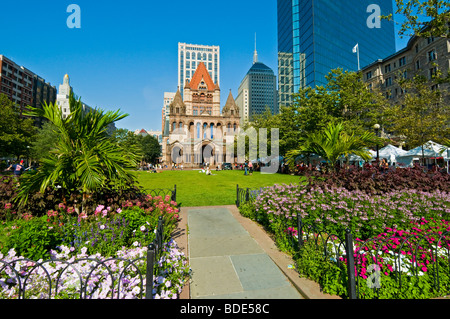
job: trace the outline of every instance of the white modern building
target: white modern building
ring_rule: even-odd
[[[183,97],[184,87],[187,81],[191,80],[200,62],[204,63],[214,83],[220,86],[220,47],[218,46],[198,45],[194,44],[178,43],[178,86]]]

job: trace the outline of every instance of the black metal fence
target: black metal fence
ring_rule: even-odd
[[[172,200],[176,202],[176,197],[177,189],[175,184],[173,189],[165,188],[160,188],[145,190],[147,194],[154,196],[160,196],[165,197],[166,195],[170,195]]]
[[[140,299],[152,299],[153,283],[153,278],[155,269],[155,265],[161,256],[164,239],[164,224],[162,216],[160,215],[154,241],[148,246],[147,255],[133,260],[128,260],[121,258],[109,258],[105,260],[100,260],[93,258],[86,258],[75,260],[70,262],[65,260],[55,259],[37,262],[25,258],[12,261],[0,260],[0,289],[6,287],[14,287],[18,293],[13,295],[11,299],[27,299],[31,297],[27,295],[27,288],[30,284],[32,275],[37,273],[40,268],[44,274],[45,282],[41,284],[41,291],[39,299],[51,299],[56,296],[63,286],[61,281],[63,276],[66,272],[71,272],[76,275],[79,286],[78,291],[79,295],[79,299],[91,299],[95,292],[101,288],[97,287],[88,293],[88,282],[94,275],[94,271],[102,267],[106,269],[106,277],[110,277],[110,292],[108,292],[110,299],[121,299],[120,290],[121,286],[128,284],[125,278],[126,272],[134,269],[135,275],[139,276],[139,295]],[[77,267],[77,265],[81,262],[91,262],[91,269],[84,280]],[[64,265],[58,271],[57,276],[52,279],[51,275],[44,265],[57,263]],[[123,262],[123,268],[116,279],[113,275],[113,267],[109,264],[116,262]],[[140,270],[139,263],[145,263],[145,282],[144,284],[143,272]],[[3,278],[8,271],[11,273],[10,278]],[[42,293],[42,289],[46,289],[46,293]],[[143,287],[145,284],[145,295]]]
[[[236,187],[236,206],[239,208],[241,204],[244,204],[249,202],[253,202],[259,195],[262,192],[263,188],[253,188],[255,189],[247,188],[239,188],[239,184]]]
[[[393,258],[388,257],[393,263],[391,271],[395,272],[394,276],[398,285],[395,295],[399,296],[406,285],[402,285],[402,278],[404,279],[405,255],[413,261],[409,269],[409,276],[413,276],[417,279],[421,274],[419,260],[427,255],[431,261],[427,265],[427,271],[431,272],[433,277],[432,288],[434,292],[439,293],[442,283],[442,277],[448,281],[444,283],[449,287],[450,267],[450,230],[439,234],[432,233],[416,235],[409,235],[404,238],[400,236],[391,236],[383,239],[373,238],[358,243],[358,248],[354,250],[354,241],[350,229],[346,229],[344,236],[330,233],[319,229],[313,225],[306,225],[299,214],[297,214],[298,240],[298,249],[301,249],[305,242],[313,238],[316,248],[322,247],[324,259],[336,261],[338,267],[342,266],[341,257],[346,259],[346,263],[348,283],[348,299],[359,299],[361,295],[360,288],[365,285],[374,291],[376,298],[380,298],[380,292],[383,287],[380,274],[388,269],[381,269],[383,260],[388,259],[382,256],[383,251],[386,255],[386,247],[392,242],[396,243],[389,246],[389,253]],[[370,274],[362,271],[364,264],[361,260],[362,256],[372,264],[371,271],[376,271]]]

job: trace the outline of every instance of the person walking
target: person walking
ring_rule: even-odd
[[[248,175],[248,161],[245,161],[244,166],[244,171],[245,171],[244,175]]]
[[[249,175],[252,175],[253,171],[253,165],[251,161],[248,163],[249,169]]]
[[[6,170],[10,170],[12,167],[14,175],[17,180],[18,180],[25,169],[24,170],[23,162],[25,161],[21,160],[19,164],[10,165]]]

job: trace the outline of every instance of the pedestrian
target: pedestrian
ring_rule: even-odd
[[[245,171],[244,175],[248,175],[248,161],[245,161],[244,165],[244,169]]]
[[[251,161],[248,163],[249,169],[249,175],[252,175],[253,171],[253,165]]]
[[[17,180],[18,180],[24,170],[25,170],[23,164],[23,160],[21,160],[19,164],[10,165],[6,170],[10,170],[12,167],[14,175]]]

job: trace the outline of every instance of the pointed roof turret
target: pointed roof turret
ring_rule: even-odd
[[[235,102],[235,98],[234,100],[231,90],[231,88],[225,105],[223,109],[223,114],[229,114],[231,110],[233,110],[235,115],[239,115],[239,109]]]
[[[185,103],[183,101],[179,87],[178,87],[177,91],[173,99],[173,100],[170,105],[177,106],[185,106]]]

